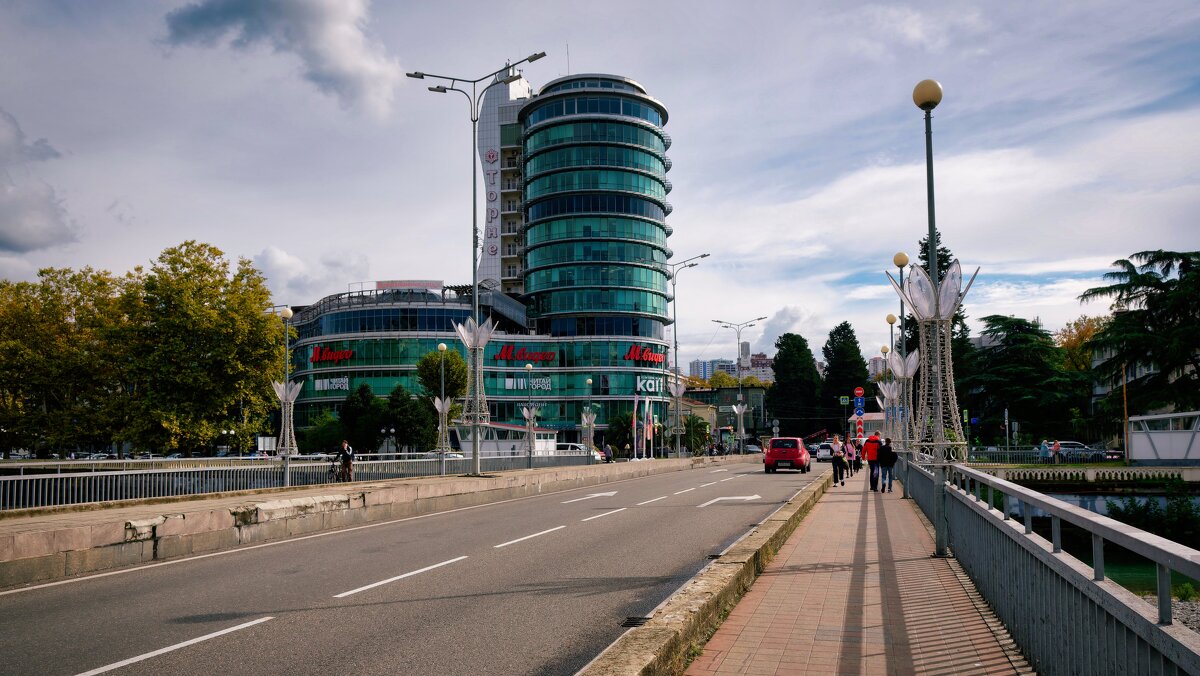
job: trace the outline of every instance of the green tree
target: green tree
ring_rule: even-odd
[[[379,431],[390,423],[388,406],[383,399],[375,396],[369,384],[363,383],[346,397],[340,410],[340,417],[345,438],[358,452],[373,453],[381,446],[384,435]],[[401,435],[401,428],[397,427],[397,435]]]
[[[765,405],[771,416],[779,420],[780,434],[784,436],[803,436],[820,428],[821,380],[816,368],[813,354],[806,339],[797,333],[784,333],[775,341],[776,355],[774,360],[775,384],[767,391]]]
[[[340,419],[331,411],[325,411],[320,414],[309,428],[297,432],[300,450],[305,453],[334,452],[340,448],[341,441],[346,438]]]
[[[428,398],[418,398],[409,393],[403,386],[398,384],[389,395],[387,405],[387,416],[388,424],[396,429],[396,443],[400,446],[408,446],[417,449],[428,449],[436,446],[437,414]]]
[[[127,285],[121,303],[129,324],[120,332],[128,347],[130,419],[126,435],[142,447],[187,453],[210,446],[222,429],[234,424],[262,430],[276,402],[269,381],[281,378],[283,353],[282,328],[279,317],[264,312],[271,299],[262,274],[245,258],[232,268],[222,252],[212,245],[188,241],[161,253],[147,273],[136,272],[139,283]]]
[[[733,387],[737,387],[737,379],[733,376],[723,371],[716,371],[708,380],[708,387],[715,389]]]
[[[1105,298],[1112,299],[1112,318],[1089,344],[1103,356],[1095,376],[1119,386],[1124,370],[1137,364],[1153,367],[1128,381],[1130,411],[1147,411],[1172,406],[1179,410],[1200,409],[1200,317],[1196,303],[1200,295],[1200,252],[1177,252],[1156,250],[1139,252],[1113,263],[1117,270],[1104,274],[1110,285],[1089,289],[1079,297],[1084,302]],[[1115,387],[1105,407],[1110,413],[1120,411],[1120,387]]]
[[[611,416],[608,422],[608,428],[605,434],[605,442],[612,445],[615,457],[629,457],[629,453],[625,450],[628,445],[632,450],[632,418],[630,412],[620,412]]]
[[[465,396],[467,390],[468,366],[463,356],[457,350],[450,348],[444,354],[445,378],[445,391],[447,399],[455,399]],[[434,350],[421,357],[417,364],[418,381],[428,397],[441,397],[442,385],[442,353]]]
[[[693,455],[703,455],[706,450],[708,438],[710,434],[708,422],[703,418],[699,416],[689,414],[684,419],[684,432],[682,441],[691,451]]]
[[[1087,396],[1089,379],[1087,375],[1064,368],[1064,351],[1055,345],[1049,333],[1037,323],[1024,319],[991,314],[983,319],[985,326],[983,333],[990,345],[978,352],[976,372],[966,381],[970,394],[962,403],[981,419],[978,436],[982,438],[1003,438],[1004,409],[1009,409],[1010,419],[1021,422],[1021,431],[1037,437],[1053,438],[1067,436],[1072,430],[1072,407]]]
[[[826,365],[824,379],[820,388],[820,393],[823,406],[825,422],[824,427],[834,433],[839,433],[848,426],[843,414],[843,409],[838,402],[839,396],[853,396],[853,392],[856,387],[866,387],[869,383],[867,366],[855,333],[849,322],[842,322],[831,330],[822,352]]]

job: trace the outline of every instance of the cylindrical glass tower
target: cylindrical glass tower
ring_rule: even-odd
[[[550,81],[518,114],[523,130],[524,193],[526,210],[524,290],[532,329],[539,334],[555,336],[633,336],[663,347],[663,326],[669,321],[667,276],[662,264],[672,255],[666,243],[670,230],[664,219],[672,209],[666,198],[672,187],[665,175],[671,164],[665,154],[671,139],[663,130],[668,111],[636,82],[620,76],[585,74]]]

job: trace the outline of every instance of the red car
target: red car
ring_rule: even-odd
[[[767,474],[781,468],[798,469],[802,474],[811,470],[811,456],[801,439],[789,437],[778,437],[771,439],[764,454],[764,469]]]

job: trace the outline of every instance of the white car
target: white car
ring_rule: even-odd
[[[833,450],[831,444],[827,443],[822,443],[818,445],[815,457],[818,462],[827,462],[832,460],[833,454]]]

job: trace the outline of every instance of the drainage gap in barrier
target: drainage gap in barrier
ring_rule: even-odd
[[[639,627],[644,625],[652,618],[641,616],[631,616],[626,618],[624,622],[619,626],[626,627]]]
[[[721,554],[710,554],[706,556],[708,560],[714,560],[720,558]]]

